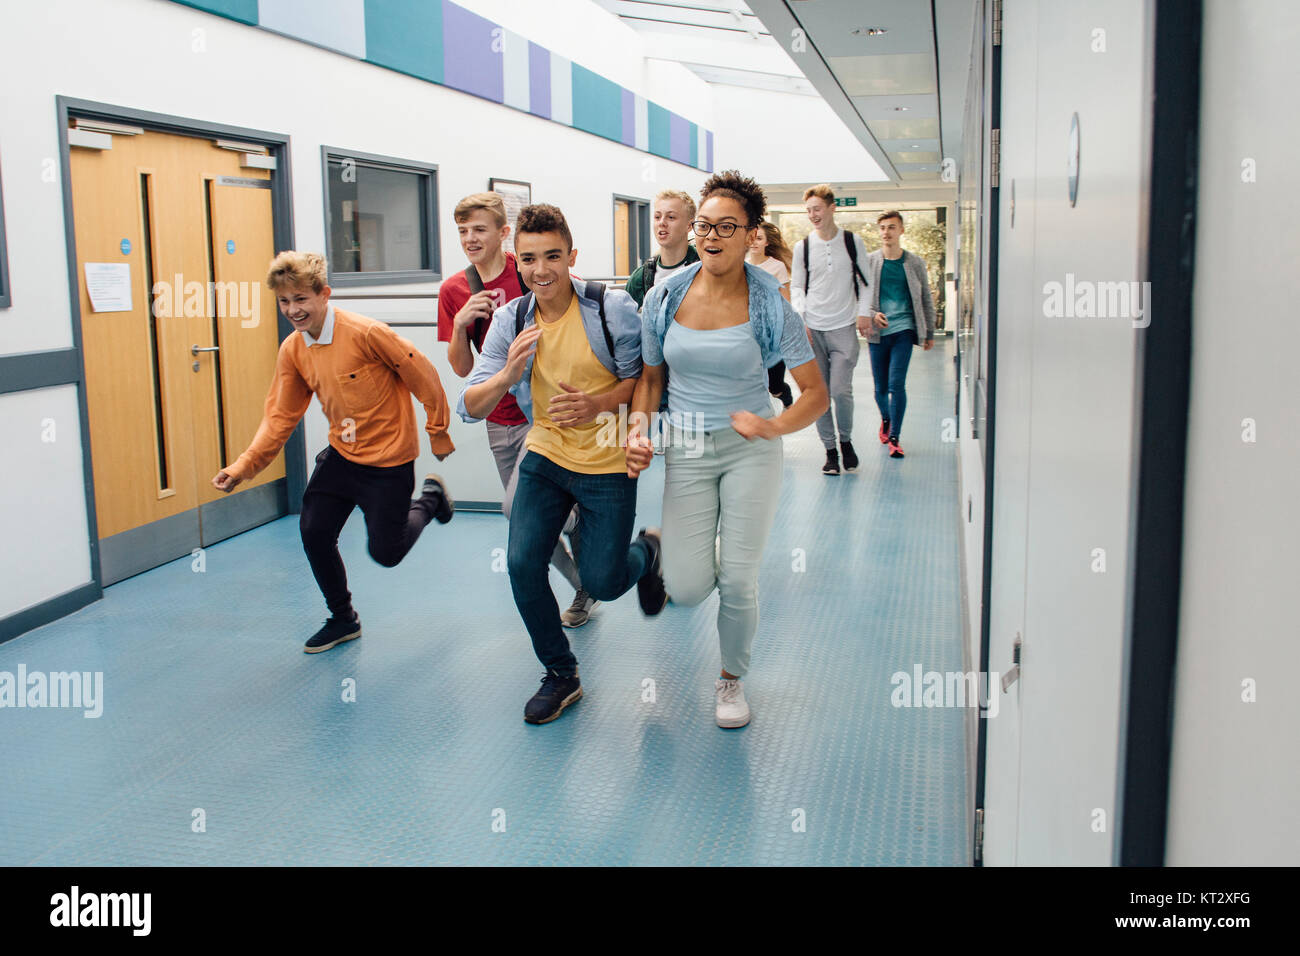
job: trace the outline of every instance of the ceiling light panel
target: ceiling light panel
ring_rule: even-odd
[[[850,97],[887,95],[904,96],[936,93],[934,58],[932,53],[915,53],[844,57],[827,57],[827,64],[835,74],[844,90]]]

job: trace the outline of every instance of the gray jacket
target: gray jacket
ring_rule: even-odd
[[[927,340],[933,339],[936,322],[935,310],[924,261],[914,254],[904,251],[903,264],[913,307],[918,343],[922,344]],[[867,277],[872,285],[871,304],[872,315],[879,311],[880,284],[883,262],[883,249],[867,254]],[[880,343],[880,330],[873,325],[867,338],[869,343]]]

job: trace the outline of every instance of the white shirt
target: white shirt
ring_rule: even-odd
[[[688,255],[683,257],[682,261],[677,265],[673,267],[665,267],[662,262],[661,256],[656,267],[653,284],[646,291],[664,282],[673,275],[684,270],[687,266]]]
[[[816,331],[831,331],[855,324],[857,316],[870,314],[871,292],[861,277],[857,281],[858,294],[855,301],[852,266],[841,229],[837,229],[831,240],[823,240],[813,231],[800,243],[808,243],[809,270],[811,274],[806,296],[804,292],[805,275],[803,264],[803,250],[798,243],[794,249],[791,285],[792,305],[802,316],[807,327]],[[858,268],[863,277],[867,275],[866,262],[867,252],[860,236],[854,233],[852,238],[857,248]]]
[[[300,331],[304,340],[309,347],[316,344],[325,345],[331,344],[334,327],[334,307],[331,302],[327,307],[326,317],[319,338],[313,338],[306,329]]]

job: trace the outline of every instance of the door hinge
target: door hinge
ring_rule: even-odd
[[[996,189],[999,185],[1000,167],[1000,129],[994,127],[991,131],[990,160],[990,186]]]
[[[992,45],[996,47],[1001,45],[1002,39],[1002,0],[993,0],[992,21]]]
[[[975,811],[975,835],[974,856],[975,862],[982,862],[983,845],[984,837],[984,811],[982,808]]]

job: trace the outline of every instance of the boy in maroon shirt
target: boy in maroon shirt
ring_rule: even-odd
[[[438,299],[438,340],[448,342],[448,360],[456,374],[467,377],[474,367],[474,352],[480,350],[495,309],[527,293],[513,255],[502,248],[510,231],[503,200],[497,193],[488,192],[469,195],[458,203],[453,213],[461,245],[471,265],[441,282]],[[503,511],[508,519],[514,496],[516,466],[525,451],[524,442],[531,425],[508,392],[485,420],[489,442],[504,489]],[[576,590],[574,602],[560,617],[566,627],[582,626],[597,603],[582,588],[574,558],[560,539],[550,561]],[[573,547],[578,548],[574,513],[566,527]]]

